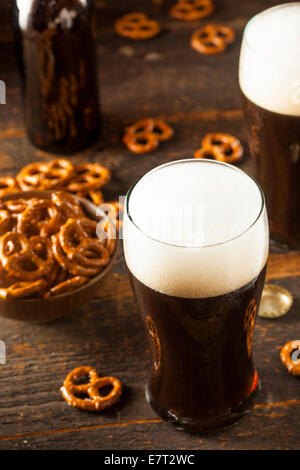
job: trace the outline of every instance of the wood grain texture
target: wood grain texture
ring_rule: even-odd
[[[122,250],[110,279],[96,297],[88,302],[82,310],[51,324],[31,325],[0,319],[0,338],[6,342],[8,364],[0,366],[0,449],[295,449],[299,448],[300,397],[299,379],[289,376],[279,359],[280,348],[289,340],[300,338],[300,253],[290,252],[272,244],[268,268],[268,279],[290,290],[295,300],[289,314],[275,321],[258,319],[255,334],[255,359],[261,382],[261,389],[251,414],[235,427],[219,433],[206,436],[197,436],[179,432],[156,416],[144,398],[144,385],[147,379],[150,364],[148,344],[127,277]],[[279,2],[259,0],[238,2],[234,0],[216,1],[217,9],[212,21],[235,27],[237,39],[223,56],[202,57],[189,47],[189,37],[200,24],[180,22],[172,19],[166,14],[173,1],[165,0],[159,5],[152,1],[139,0],[138,9],[159,20],[164,28],[161,35],[149,41],[138,43],[116,36],[113,27],[114,20],[126,12],[137,10],[137,1],[95,0],[100,82],[103,123],[101,139],[92,147],[71,157],[74,162],[99,161],[110,168],[114,177],[104,192],[108,201],[124,194],[136,179],[158,164],[192,155],[206,132],[221,131],[232,133],[240,138],[245,147],[245,156],[239,166],[253,175],[253,168],[245,136],[237,76],[238,57],[243,27],[249,18],[259,11]],[[7,2],[0,0],[0,78],[7,83],[7,105],[0,107],[0,175],[15,174],[23,165],[36,160],[48,160],[54,156],[35,148],[28,142],[24,129],[19,81],[13,53],[12,36],[8,21]],[[117,375],[125,384],[124,394],[118,405],[99,414],[78,411],[67,406],[59,391],[66,374],[80,364],[91,364],[101,374]],[[121,142],[124,126],[137,119],[150,116],[165,118],[175,129],[174,139],[160,145],[157,152],[143,156],[131,155]]]
[[[272,254],[269,256],[267,272],[267,280],[278,279],[283,277],[300,276],[300,252],[289,252],[291,253],[286,253]]]

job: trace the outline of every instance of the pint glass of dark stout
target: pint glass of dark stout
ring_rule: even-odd
[[[256,182],[234,166],[208,160],[187,159],[169,163],[154,169],[141,178],[130,190],[126,198],[124,222],[124,244],[125,256],[133,289],[148,333],[153,354],[152,373],[146,389],[146,397],[156,412],[165,419],[171,421],[183,429],[200,432],[221,428],[239,420],[248,410],[258,383],[258,378],[252,360],[253,329],[263,287],[268,250],[268,224],[263,194]]]
[[[255,163],[255,175],[265,194],[270,224],[270,230],[274,239],[293,248],[300,248],[300,51],[300,2],[276,6],[257,15],[247,24],[244,34],[241,51],[239,73],[239,79],[243,97],[244,108],[250,148]]]

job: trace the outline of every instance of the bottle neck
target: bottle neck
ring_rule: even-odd
[[[14,14],[15,22],[20,29],[24,31],[35,31],[42,32],[46,30],[51,30],[66,31],[81,27],[86,27],[90,25],[91,15],[91,0],[55,0],[51,1],[47,0],[14,0]]]

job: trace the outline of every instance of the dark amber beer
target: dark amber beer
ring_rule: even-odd
[[[92,36],[91,21],[91,2],[78,0],[42,1],[12,0],[13,7],[12,11],[16,51],[22,82],[25,123],[29,139],[36,145],[49,152],[64,153],[73,153],[88,145],[99,136],[100,120],[95,44]]]
[[[148,333],[153,354],[152,373],[146,389],[146,396],[152,407],[159,415],[186,430],[207,431],[224,427],[238,420],[248,411],[258,380],[252,360],[253,329],[263,287],[268,249],[268,227],[263,195],[256,183],[246,174],[232,166],[206,160],[180,160],[157,168],[148,173],[132,187],[126,198],[124,224],[124,242],[125,256],[133,289]]]
[[[241,52],[239,77],[243,98],[245,117],[248,134],[250,150],[254,160],[256,178],[261,185],[265,194],[269,217],[271,234],[276,240],[293,248],[300,248],[300,89],[300,2],[277,6],[265,11],[253,18],[248,24],[245,30]]]

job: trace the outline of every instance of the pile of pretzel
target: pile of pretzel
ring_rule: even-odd
[[[47,162],[34,162],[24,167],[19,173],[16,178],[10,177],[0,177],[0,197],[13,192],[20,190],[26,191],[31,190],[53,190],[62,189],[80,197],[89,197],[97,206],[103,202],[103,196],[100,190],[110,180],[111,176],[110,171],[105,167],[98,163],[85,163],[77,165],[73,165],[68,159],[58,158]]]
[[[228,45],[234,41],[235,37],[235,33],[233,29],[226,26],[214,24],[209,24],[195,31],[192,35],[190,40],[190,44],[193,49],[202,54],[209,55],[214,55],[224,52]],[[162,28],[158,22],[149,18],[146,14],[138,12],[133,12],[124,15],[115,21],[115,31],[121,36],[134,40],[146,40],[155,37],[161,32]],[[213,0],[179,0],[170,8],[169,13],[172,18],[183,21],[192,22],[206,18],[211,16],[215,10],[215,6]]]
[[[100,228],[105,236],[99,239],[99,225],[85,214],[81,206],[72,195],[62,191],[52,192],[51,199],[29,198],[12,199],[1,202],[0,215],[0,298],[5,299],[14,299],[28,297],[42,297],[46,298],[69,292],[77,288],[99,273],[108,264],[116,243],[112,222],[106,216],[99,222]]]

